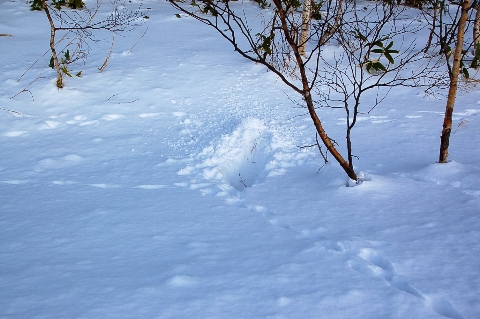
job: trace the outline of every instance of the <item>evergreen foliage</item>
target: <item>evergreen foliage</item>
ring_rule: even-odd
[[[55,8],[59,10],[63,7],[67,7],[73,9],[83,9],[85,5],[85,3],[81,0],[52,0],[52,4]],[[40,11],[45,9],[41,0],[33,0],[31,3],[30,7],[32,11]]]

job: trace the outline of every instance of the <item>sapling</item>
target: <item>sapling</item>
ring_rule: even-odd
[[[297,0],[271,0],[271,7],[262,6],[265,11],[251,16],[243,9],[246,4],[227,0],[202,0],[190,2],[190,0],[169,0],[172,5],[180,11],[213,28],[234,47],[235,51],[245,58],[262,65],[275,74],[291,89],[300,95],[321,141],[328,151],[352,180],[358,181],[358,176],[354,169],[351,133],[360,110],[360,104],[366,91],[383,88],[389,89],[400,85],[419,86],[421,77],[431,69],[429,64],[413,72],[403,72],[410,64],[423,58],[423,53],[418,50],[415,35],[422,27],[412,23],[405,23],[402,15],[403,9],[394,4],[372,6],[360,16],[355,3],[332,0],[319,1],[313,0],[306,2],[302,13],[302,3]],[[338,97],[347,115],[346,132],[347,156],[346,160],[341,154],[338,143],[327,134],[322,121],[318,114],[320,107],[332,107],[331,102]],[[335,61],[328,61],[321,51],[331,42],[335,42],[338,47]],[[403,52],[394,47],[394,38],[402,40],[408,37],[414,40],[410,43],[403,43]],[[262,16],[262,25],[256,28],[253,21]],[[315,9],[317,20],[305,21],[312,16],[311,9]],[[380,101],[374,101],[367,109],[372,110]]]
[[[67,66],[79,59],[85,59],[90,49],[88,41],[95,42],[93,38],[95,31],[105,30],[115,34],[133,29],[137,21],[142,21],[142,16],[146,16],[139,9],[131,11],[125,8],[119,9],[120,4],[118,0],[113,1],[114,10],[112,14],[106,18],[97,20],[96,16],[100,8],[99,2],[93,10],[86,8],[81,0],[55,0],[52,5],[47,4],[46,0],[34,0],[32,4],[32,10],[36,10],[40,9],[45,12],[50,25],[50,45],[51,57],[49,66],[55,69],[57,74],[56,86],[61,89],[64,85],[63,75],[70,77],[73,75]],[[65,47],[63,51],[63,57],[58,58],[57,48],[65,37],[64,35],[61,40],[56,41],[56,36],[58,32],[62,32],[66,34],[74,34],[74,40],[71,40]],[[67,7],[71,9],[75,9],[71,14],[64,11],[63,7]],[[101,72],[105,68],[112,50],[101,68]],[[71,53],[68,47],[75,44],[75,49]],[[81,71],[74,75],[81,76]]]

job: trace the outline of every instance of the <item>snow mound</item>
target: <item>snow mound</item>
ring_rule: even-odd
[[[197,155],[195,160],[201,163],[192,166],[188,166],[181,170],[178,174],[183,175],[189,175],[193,173],[197,173],[204,179],[210,181],[219,181],[227,184],[240,191],[264,180],[268,173],[267,165],[274,157],[273,135],[264,122],[256,118],[247,118],[240,123],[231,133],[223,136],[219,141],[205,148]]]
[[[451,161],[444,164],[434,163],[424,168],[417,172],[410,174],[414,180],[460,189],[463,193],[474,196],[479,196],[480,194],[478,190],[478,182],[480,179],[480,170],[477,168],[470,165],[458,163],[459,162]],[[406,176],[410,175],[405,174]]]
[[[223,136],[218,145],[205,148],[200,155],[206,157],[202,164],[204,178],[208,180],[216,179],[224,180],[237,190],[241,190],[263,180],[267,175],[265,168],[273,157],[272,134],[261,120],[254,118],[250,118],[241,122],[231,134]]]

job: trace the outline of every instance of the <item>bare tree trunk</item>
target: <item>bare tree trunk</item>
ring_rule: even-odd
[[[311,95],[311,91],[303,59],[300,54],[300,50],[299,45],[297,45],[290,35],[290,31],[286,23],[287,19],[280,0],[273,0],[273,2],[277,8],[279,14],[283,32],[288,43],[292,49],[298,66],[303,89],[301,93],[306,103],[309,114],[322,141],[327,149],[337,161],[349,177],[353,180],[358,181],[358,178],[352,167],[341,155],[335,147],[331,140],[326,133],[324,129],[321,121],[317,115]]]
[[[301,33],[299,45],[299,51],[302,56],[305,56],[306,44],[308,39],[309,33],[310,24],[311,10],[311,1],[313,0],[304,0],[304,4],[302,16],[302,20]]]
[[[478,5],[475,7],[476,12],[473,30],[474,47],[474,51],[475,53],[477,49],[480,44],[480,4],[476,4]]]
[[[337,3],[337,10],[335,14],[335,19],[333,25],[327,30],[325,32],[322,36],[319,42],[321,45],[325,44],[328,40],[336,31],[338,29],[340,20],[342,16],[343,10],[343,0],[338,0]]]
[[[54,63],[58,78],[56,84],[57,88],[63,88],[63,78],[57,56],[55,46],[55,35],[56,29],[52,18],[49,11],[48,7],[46,3],[46,0],[42,0],[42,3],[48,19],[50,24],[51,29],[50,46]]]
[[[461,60],[464,40],[464,36],[470,2],[470,0],[464,0],[462,3],[461,13],[458,26],[456,48],[455,46],[454,57],[450,77],[450,83],[443,126],[441,138],[439,162],[442,163],[447,163],[449,142],[452,126],[452,116],[456,97],[460,66],[461,68]]]
[[[324,129],[321,121],[318,117],[315,110],[311,95],[309,90],[306,90],[303,95],[305,99],[310,116],[312,119],[315,127],[322,141],[327,149],[328,150],[350,178],[355,181],[358,181],[358,177],[355,172],[352,165],[347,162],[338,151],[332,141],[327,135]]]

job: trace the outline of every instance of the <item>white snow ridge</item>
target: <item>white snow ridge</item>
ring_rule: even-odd
[[[204,158],[202,163],[196,166],[198,168],[203,168],[203,177],[208,180],[223,180],[233,187],[238,190],[242,190],[264,180],[268,173],[265,168],[273,157],[273,151],[272,142],[273,134],[269,131],[267,126],[260,120],[255,118],[249,118],[242,121],[231,134],[223,136],[218,145],[205,148],[198,156]]]

